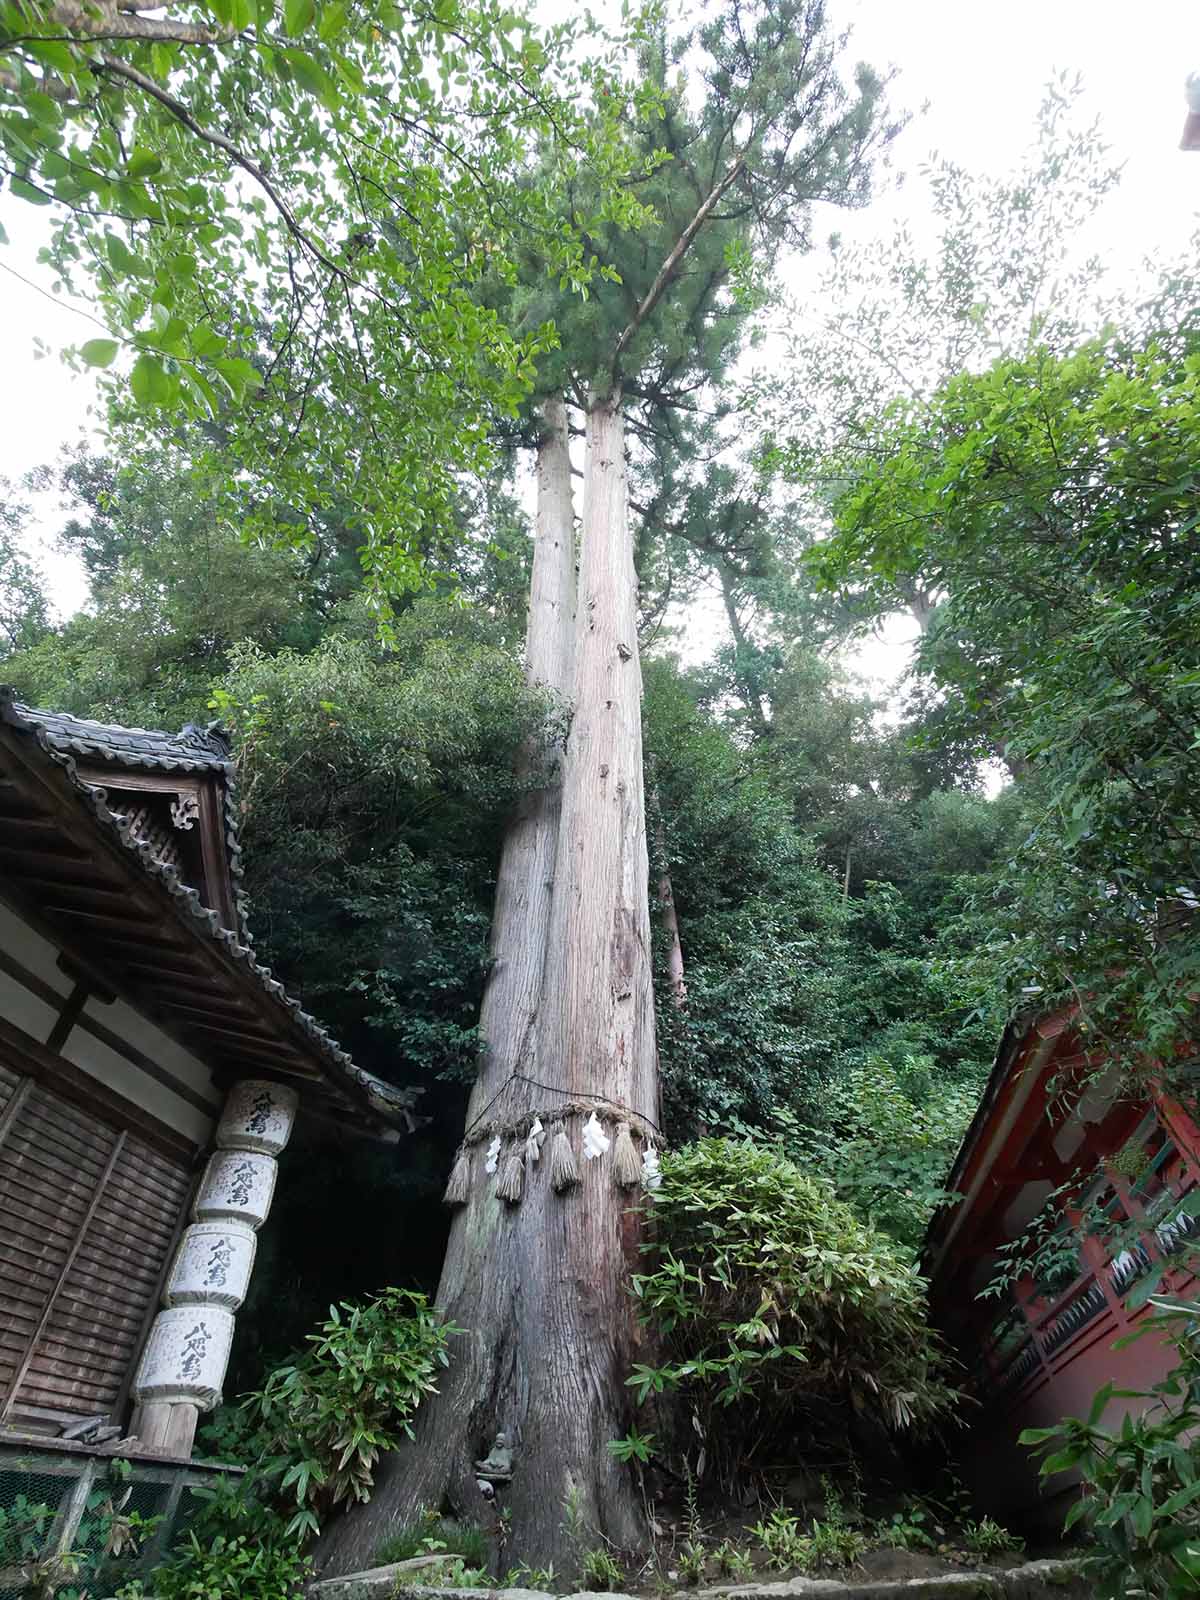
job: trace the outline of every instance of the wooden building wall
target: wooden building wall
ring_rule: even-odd
[[[60,962],[56,947],[0,901],[0,1429],[55,1433],[71,1422],[102,1415],[124,1422],[131,1374],[159,1299],[162,1279],[187,1207],[200,1152],[208,1144],[221,1099],[206,1066],[126,1004],[90,994]]]

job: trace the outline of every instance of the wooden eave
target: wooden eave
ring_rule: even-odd
[[[1077,1008],[1070,1006],[1040,1017],[1017,1019],[1005,1031],[989,1081],[945,1187],[962,1198],[934,1215],[923,1247],[922,1268],[941,1298],[952,1292],[953,1281],[963,1266],[995,1251],[1010,1236],[1002,1221],[1015,1190],[1029,1183],[1047,1182],[1056,1188],[1078,1171],[1073,1160],[1061,1161],[1051,1144],[1065,1118],[1056,1107],[1056,1083],[1075,1071],[1089,1071],[1097,1062],[1085,1051],[1074,1026]],[[1118,1148],[1141,1115],[1141,1109],[1121,1101],[1093,1126],[1088,1139],[1104,1148]]]
[[[1053,1070],[1053,1061],[1073,1014],[1073,1008],[1041,1017],[1027,1013],[1011,1020],[1003,1032],[989,1078],[945,1184],[946,1190],[960,1198],[938,1210],[931,1219],[922,1250],[921,1265],[926,1277],[935,1278],[959,1235],[978,1229],[980,1200],[992,1205],[1003,1187],[987,1182],[1001,1150],[1013,1150],[1015,1137],[1021,1143],[1015,1157],[1022,1157],[1032,1127],[1045,1113],[1045,1089]]]
[[[159,862],[108,807],[96,774],[83,778],[71,757],[44,748],[34,728],[15,719],[10,709],[0,721],[0,884],[23,916],[55,943],[94,984],[125,999],[206,1064],[222,1082],[250,1074],[303,1084],[306,1104],[320,1113],[377,1132],[410,1124],[405,1093],[379,1084],[352,1062],[255,958],[252,948],[171,869]]]

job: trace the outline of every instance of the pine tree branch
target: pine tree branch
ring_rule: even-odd
[[[611,372],[614,388],[619,381],[621,359],[639,329],[656,307],[675,275],[685,255],[720,200],[744,170],[746,157],[739,155],[728,167],[724,175],[708,194],[668,255],[646,294],[618,340],[614,352]]]

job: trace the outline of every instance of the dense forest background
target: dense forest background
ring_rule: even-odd
[[[460,548],[439,557],[455,576],[395,603],[384,639],[363,600],[352,532],[332,519],[308,558],[249,546],[213,519],[182,441],[142,462],[78,455],[60,473],[74,506],[61,538],[87,565],[90,606],[62,627],[47,626],[33,581],[6,674],[29,700],[132,725],[177,727],[218,717],[234,736],[248,889],[259,952],[365,1067],[397,1082],[422,1084],[426,1125],[399,1148],[367,1148],[314,1129],[293,1152],[241,1339],[239,1377],[298,1342],[332,1297],[398,1283],[434,1287],[446,1232],[438,1203],[474,1065],[495,868],[521,738],[558,713],[524,687],[520,658],[529,538],[522,513],[503,484],[462,505]],[[776,618],[766,577],[754,624],[761,642],[737,650],[716,640],[710,661],[684,669],[662,627],[646,670],[645,730],[652,789],[655,885],[668,873],[685,957],[686,1004],[661,980],[659,1032],[671,1142],[708,1130],[769,1134],[830,1173],[853,1201],[912,1246],[983,1079],[1001,1012],[973,953],[990,920],[990,880],[1018,824],[1012,795],[986,798],[970,757],[915,742],[928,715],[887,712],[838,668],[838,648],[850,631],[835,609],[808,596],[817,643],[794,633],[795,575],[772,573],[789,613]]]
[[[749,340],[707,423],[648,421],[634,432],[659,1037],[669,1141],[720,1131],[776,1141],[913,1255],[985,1078],[1002,1021],[1019,1006],[1085,993],[1098,1030],[1119,1013],[1125,1050],[1166,1046],[1182,1023],[1193,955],[1163,956],[1145,936],[1147,910],[1194,885],[1196,635],[1194,303],[1187,276],[1167,273],[1149,298],[1103,303],[1095,263],[1069,263],[1070,236],[1117,179],[1061,89],[1051,93],[1029,169],[1002,183],[945,166],[927,175],[944,231],[924,263],[909,242],[834,258],[824,319],[795,315],[780,358],[758,367]],[[473,1075],[497,860],[525,740],[545,737],[571,710],[528,687],[521,667],[532,536],[518,489],[521,428],[499,430],[490,473],[458,475],[453,514],[421,548],[418,580],[389,590],[362,562],[358,508],[330,493],[294,517],[291,539],[250,538],[230,510],[220,425],[189,421],[123,433],[117,417],[110,450],[39,467],[26,484],[63,493],[62,546],[84,563],[90,594],[80,614],[58,623],[24,541],[24,488],[10,485],[2,521],[4,674],[26,700],[110,721],[171,728],[218,719],[233,736],[251,918],[261,955],[368,1070],[423,1089],[424,1126],[399,1148],[369,1146],[313,1126],[291,1152],[230,1378],[233,1392],[301,1339],[331,1300],[395,1285],[434,1288],[446,1238],[439,1199]],[[846,668],[861,638],[898,611],[922,634],[912,672],[884,704]],[[671,905],[678,923],[686,996],[670,981]]]

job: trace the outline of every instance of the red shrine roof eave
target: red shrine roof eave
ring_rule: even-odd
[[[987,1182],[1003,1164],[1006,1151],[1018,1158],[1046,1110],[1048,1083],[1065,1060],[1078,1053],[1071,1025],[1079,1009],[1074,1003],[1042,1016],[1029,1013],[1013,1019],[1005,1028],[988,1081],[945,1186],[960,1198],[934,1215],[927,1233],[921,1257],[922,1272],[932,1281],[943,1270],[953,1249],[957,1255],[988,1217],[996,1201],[996,1184]]]

